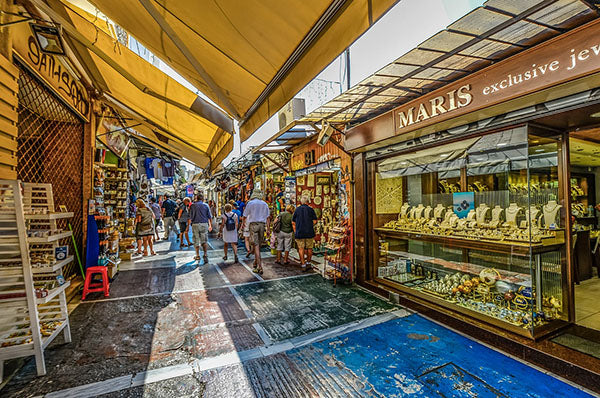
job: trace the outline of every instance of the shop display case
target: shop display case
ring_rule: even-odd
[[[564,324],[568,314],[566,285],[565,204],[559,165],[560,142],[526,126],[370,162],[369,171],[373,177],[369,188],[375,204],[372,213],[372,277],[378,282],[439,306],[448,311],[463,313],[523,335],[534,338]]]

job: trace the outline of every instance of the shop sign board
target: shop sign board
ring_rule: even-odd
[[[79,78],[73,75],[65,65],[64,57],[43,53],[40,49],[37,43],[28,24],[20,24],[10,29],[14,29],[13,47],[14,51],[20,60],[24,62],[32,71],[48,85],[75,111],[81,116],[87,120],[90,109],[90,98],[87,90],[79,80]]]
[[[500,62],[398,107],[372,120],[350,129],[347,133],[345,142],[347,150],[354,150],[366,145],[427,126],[538,91],[600,71],[600,21],[595,21]]]

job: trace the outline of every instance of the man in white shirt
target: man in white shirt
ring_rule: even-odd
[[[264,239],[265,231],[269,229],[270,217],[270,209],[266,202],[262,201],[263,197],[262,191],[257,190],[252,193],[251,200],[245,205],[243,217],[245,223],[248,223],[249,227],[251,241],[254,243],[255,259],[253,272],[261,274],[263,273],[262,262],[260,255],[260,249]]]

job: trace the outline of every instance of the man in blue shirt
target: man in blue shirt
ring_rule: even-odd
[[[203,194],[197,194],[197,201],[190,206],[188,223],[192,228],[193,241],[196,253],[195,260],[200,260],[199,248],[202,244],[204,255],[204,264],[208,263],[208,258],[207,254],[208,248],[208,233],[212,231],[212,215],[209,206],[205,203]]]
[[[173,216],[175,215],[177,208],[177,203],[171,199],[169,195],[166,196],[167,199],[163,202],[161,207],[162,215],[164,226],[164,235],[163,239],[168,241],[171,230],[173,230],[177,235],[177,231],[175,231],[175,219]]]
[[[309,199],[305,196],[301,196],[301,204],[295,211],[292,217],[292,222],[301,263],[304,272],[310,270],[314,244],[315,233],[314,228],[317,218],[315,211],[307,204]]]

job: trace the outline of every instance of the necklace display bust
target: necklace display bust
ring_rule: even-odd
[[[427,206],[424,210],[424,218],[426,219],[430,219],[433,209],[431,206]]]
[[[498,222],[498,224],[501,220],[501,216],[504,210],[501,206],[497,205],[491,210],[492,218],[491,222]]]
[[[408,214],[408,210],[410,207],[411,206],[407,203],[403,203],[400,209],[399,218],[407,218]]]
[[[508,208],[505,209],[506,218],[506,222],[512,224],[512,225],[516,225],[517,217],[518,213],[522,210],[516,203],[511,203]]]
[[[425,208],[423,204],[418,204],[417,207],[413,208],[414,213],[413,218],[420,219],[423,217],[423,212]]]
[[[445,211],[446,211],[445,207],[441,204],[438,204],[434,209],[434,217],[437,219],[441,219],[443,216]]]
[[[551,200],[545,205],[544,205],[543,209],[544,227],[548,228],[553,225],[556,226],[557,224],[557,216],[559,209],[563,206],[558,204],[555,200]]]
[[[532,205],[526,212],[525,216],[526,216],[527,225],[535,225],[536,223],[539,212],[539,210],[536,206]]]
[[[490,209],[486,204],[480,204],[476,209],[476,220],[479,225],[481,225],[485,223],[485,219],[487,214]]]

